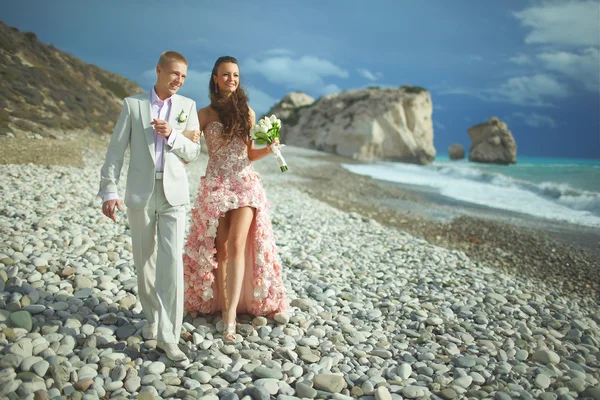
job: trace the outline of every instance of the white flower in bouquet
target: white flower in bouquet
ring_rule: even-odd
[[[287,165],[281,153],[281,148],[285,145],[274,145],[273,143],[275,139],[280,139],[279,132],[281,128],[281,121],[274,114],[270,117],[265,117],[259,120],[257,124],[252,127],[250,133],[251,138],[259,145],[268,144],[272,146],[273,153],[279,166],[281,171],[284,172],[288,170]]]

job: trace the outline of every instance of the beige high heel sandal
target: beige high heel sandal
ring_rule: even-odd
[[[237,340],[236,333],[236,323],[235,321],[231,323],[224,323],[223,342],[226,344],[236,344]]]
[[[230,323],[226,323],[227,318],[226,306],[228,303],[227,293],[226,274],[222,274],[223,284],[222,282],[223,290],[223,302],[221,311],[222,313],[222,320],[224,328],[223,333],[223,344],[236,344],[237,340],[236,335],[236,320]]]
[[[236,321],[234,321],[230,323],[225,323],[226,318],[226,314],[223,310],[222,313],[222,319],[224,328],[223,333],[223,342],[226,344],[236,344],[237,340],[236,333]]]

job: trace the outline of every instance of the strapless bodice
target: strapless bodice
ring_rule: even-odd
[[[247,142],[236,136],[231,138],[224,131],[222,122],[214,121],[208,124],[204,130],[204,136],[208,150],[209,160],[206,175],[208,177],[216,175],[225,177],[229,177],[233,174],[242,174],[249,171],[244,171],[249,168],[254,172],[248,157]]]

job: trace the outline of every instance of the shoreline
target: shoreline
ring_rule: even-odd
[[[396,183],[382,181],[353,173],[342,167],[342,163],[358,163],[339,156],[312,150],[287,147],[285,156],[295,173],[308,181],[296,184],[297,188],[315,198],[343,211],[354,212],[377,221],[384,225],[409,233],[441,247],[462,251],[473,260],[488,264],[502,271],[527,277],[542,279],[559,291],[600,298],[600,232],[592,228],[563,222],[547,220],[514,212],[495,209],[453,200],[438,194],[431,190],[420,190]],[[310,166],[311,161],[318,161],[319,166]],[[307,161],[293,165],[298,158]]]
[[[396,186],[401,190],[412,192],[422,195],[424,201],[432,204],[424,207],[420,204],[420,208],[429,209],[431,219],[443,222],[451,222],[455,218],[462,216],[471,217],[511,224],[525,228],[541,230],[549,234],[554,235],[557,240],[571,241],[587,248],[591,251],[597,253],[600,259],[600,229],[568,222],[541,218],[523,213],[495,208],[450,198],[440,194],[434,189],[430,190],[415,186],[396,183],[375,179],[379,184]],[[430,207],[434,207],[434,205],[445,210],[448,218],[444,219],[436,218]]]

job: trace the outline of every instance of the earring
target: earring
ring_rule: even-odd
[[[219,92],[218,85],[215,85],[215,94],[218,94]]]

